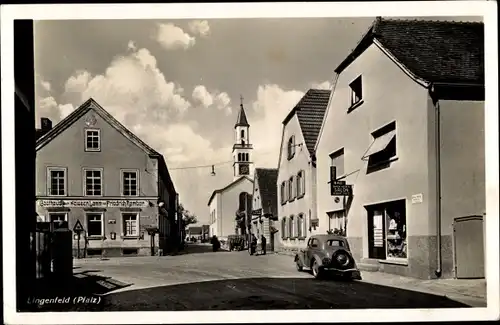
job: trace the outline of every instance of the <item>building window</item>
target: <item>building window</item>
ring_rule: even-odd
[[[285,204],[287,201],[287,195],[286,195],[288,190],[286,185],[286,181],[284,181],[281,183],[280,192],[281,200],[281,204]]]
[[[333,234],[342,236],[346,236],[346,221],[344,209],[339,211],[329,212],[327,213],[329,218],[329,232]]]
[[[297,197],[299,198],[304,196],[305,194],[305,172],[303,171],[299,171],[296,178],[296,185]]]
[[[241,130],[241,138],[244,138],[245,136],[245,130]]]
[[[351,98],[350,99],[350,106],[351,108],[362,101],[363,97],[362,92],[362,78],[363,77],[359,76],[349,85],[350,89]]]
[[[297,185],[295,180],[295,176],[292,176],[288,181],[288,200],[291,201],[295,200],[296,194],[296,187]]]
[[[368,215],[368,222],[369,232],[368,236],[369,242],[369,257],[381,259],[407,259],[407,253],[406,204],[406,200],[399,200],[373,206],[367,207]]]
[[[369,173],[389,167],[391,162],[395,160],[397,154],[396,149],[396,122],[392,122],[387,125],[372,133],[373,141],[364,157],[368,159],[367,173]]]
[[[289,237],[291,238],[295,238],[294,223],[294,217],[293,215],[289,217],[288,229]]]
[[[123,214],[123,230],[124,236],[138,236],[138,214]]]
[[[104,232],[103,214],[101,213],[90,213],[88,214],[87,215],[87,235],[90,237],[96,237],[103,236]]]
[[[249,160],[249,153],[245,153],[245,159],[247,160],[244,160],[248,162]]]
[[[59,223],[67,221],[67,213],[64,213],[59,212],[55,213],[49,213],[49,222],[54,223]]]
[[[287,152],[288,160],[292,159],[295,153],[295,138],[293,134],[289,139],[288,142],[287,148]]]
[[[51,196],[65,196],[68,194],[66,193],[67,175],[66,176],[67,171],[66,168],[49,167],[47,170],[48,182],[47,181],[48,187],[48,194]]]
[[[101,147],[100,146],[101,142],[100,135],[100,130],[98,129],[86,129],[85,132],[85,151],[100,151]]]
[[[85,188],[85,195],[88,196],[102,196],[102,169],[86,169],[84,170],[84,174],[85,180],[84,178]]]
[[[302,238],[306,236],[304,236],[305,230],[305,221],[304,216],[303,214],[299,214],[297,218],[297,236],[298,238]]]
[[[287,234],[287,220],[285,216],[282,220],[282,226],[281,224],[282,228],[281,226],[282,234],[282,239],[284,239],[288,237]]]
[[[330,155],[331,165],[333,167],[335,167],[336,172],[336,176],[335,174],[336,179],[342,178],[345,174],[344,163],[344,149],[343,148],[339,150],[338,150]]]
[[[122,170],[122,195],[127,196],[137,196],[139,195],[138,184],[138,171],[136,171]]]

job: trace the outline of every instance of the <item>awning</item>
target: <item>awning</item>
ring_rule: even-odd
[[[375,138],[375,139],[362,158],[363,159],[367,158],[368,157],[385,149],[393,138],[394,138],[396,134],[396,133],[395,129],[379,137]]]

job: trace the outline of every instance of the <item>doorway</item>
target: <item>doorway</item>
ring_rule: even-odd
[[[386,246],[384,212],[382,209],[373,208],[369,207],[371,208],[367,208],[368,212],[368,228],[369,250],[369,258],[378,259],[386,259]]]

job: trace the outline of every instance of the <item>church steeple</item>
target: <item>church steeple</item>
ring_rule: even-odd
[[[253,147],[250,143],[249,130],[250,126],[247,119],[244,108],[243,103],[243,98],[241,95],[240,100],[241,100],[240,109],[237,120],[235,126],[235,143],[233,146],[233,160],[234,180],[244,175],[252,177],[253,173],[253,166],[251,154]]]
[[[235,128],[239,126],[245,127],[249,127],[249,123],[248,123],[245,111],[243,105],[243,98],[244,97],[240,96],[241,103],[240,104],[240,109],[238,115],[237,122],[236,120]]]

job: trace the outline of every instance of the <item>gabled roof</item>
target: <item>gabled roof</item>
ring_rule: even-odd
[[[247,119],[246,114],[244,109],[243,104],[241,104],[237,119],[237,121],[235,125],[235,129],[238,126],[250,126]]]
[[[263,211],[265,213],[270,213],[274,216],[277,216],[277,190],[278,168],[255,168],[255,179],[254,186],[258,185]]]
[[[54,126],[50,131],[37,140],[36,145],[36,149],[37,151],[46,145],[88,112],[92,110],[124,136],[134,143],[148,154],[155,156],[162,156],[158,152],[149,146],[124,126],[103,108],[92,98],[90,98],[65,118]]]
[[[213,191],[208,201],[208,207],[217,193],[221,193],[227,190],[241,182],[242,180],[246,179],[253,183],[253,180],[247,176],[242,176],[230,183],[226,186],[223,188]]]
[[[412,72],[415,76],[428,82],[440,83],[458,83],[484,85],[484,24],[479,22],[434,21],[428,20],[407,20],[383,19],[378,17],[350,55],[334,70],[339,74],[374,42],[378,42],[396,61]]]
[[[296,113],[298,119],[305,143],[310,155],[314,155],[314,149],[328,104],[331,92],[330,90],[314,89],[309,89],[302,98],[286,117],[283,122],[285,126]]]
[[[149,155],[158,159],[159,163],[160,177],[168,182],[166,185],[174,192],[176,192],[175,187],[169,173],[164,157],[158,152],[149,146],[133,133],[124,126],[103,108],[92,98],[90,98],[65,118],[54,126],[51,130],[36,140],[36,152],[42,148],[88,112],[92,110],[124,136],[135,144]]]

